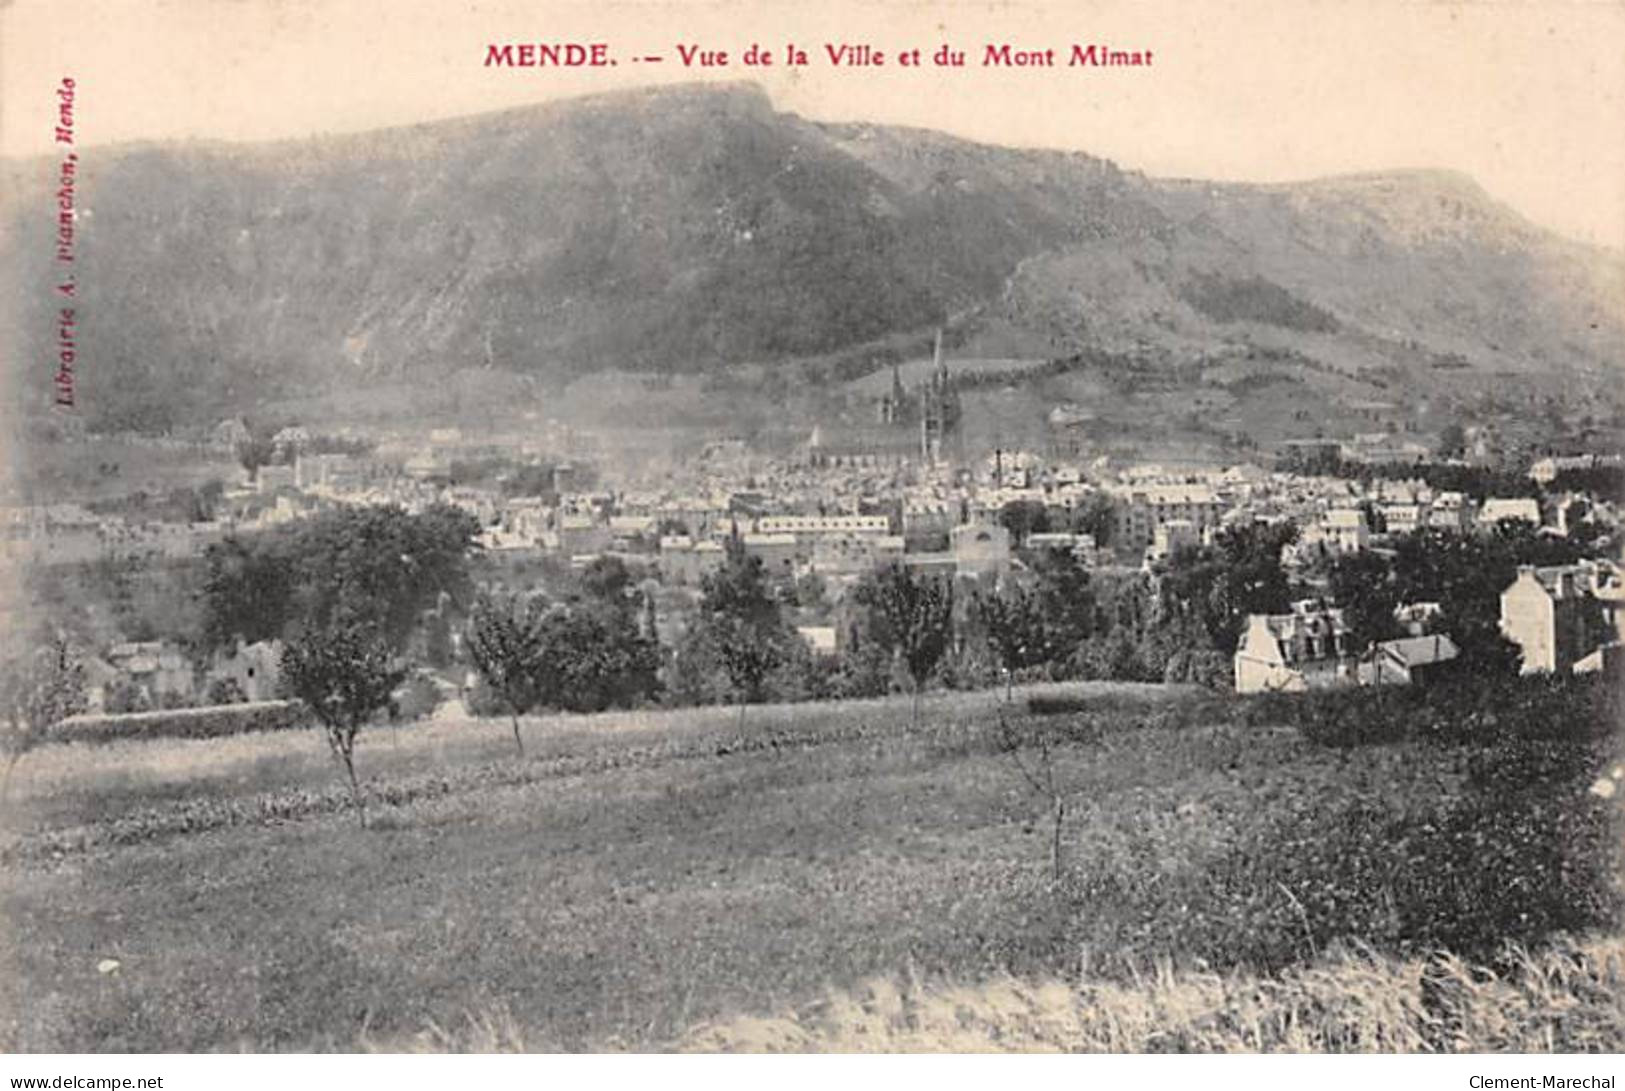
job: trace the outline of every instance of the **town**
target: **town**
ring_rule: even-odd
[[[1066,449],[965,452],[959,396],[937,342],[932,370],[911,390],[896,373],[873,407],[882,443],[830,443],[816,424],[796,451],[757,452],[743,439],[715,438],[685,460],[631,480],[611,480],[593,462],[594,439],[554,420],[502,437],[437,427],[424,434],[318,435],[296,424],[258,431],[234,417],[193,442],[201,455],[236,461],[235,475],[166,497],[14,506],[0,512],[5,559],[53,573],[65,596],[89,660],[84,710],[114,713],[282,697],[276,624],[233,633],[167,605],[156,617],[94,598],[116,571],[171,573],[178,598],[220,594],[222,559],[232,550],[345,509],[393,509],[410,518],[441,508],[466,515],[479,590],[558,598],[609,565],[639,605],[643,635],[663,648],[657,682],[613,697],[614,703],[736,701],[742,694],[681,677],[681,650],[703,611],[708,586],[733,557],[759,568],[811,674],[753,698],[859,695],[909,687],[903,673],[840,666],[872,645],[864,636],[863,587],[886,570],[957,593],[942,652],[915,684],[977,688],[1021,678],[1197,681],[1242,693],[1418,683],[1460,658],[1469,670],[1497,661],[1523,672],[1596,672],[1617,656],[1625,626],[1618,501],[1625,462],[1609,454],[1540,457],[1520,473],[1490,466],[1457,435],[1451,458],[1383,433],[1285,442],[1270,464],[1123,463]],[[446,629],[426,677],[443,697],[471,701],[478,674],[457,649],[471,604],[445,592],[422,604],[415,630]],[[1452,570],[1441,558],[1470,556]]]

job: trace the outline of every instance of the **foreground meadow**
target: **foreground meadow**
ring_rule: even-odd
[[[1423,966],[1436,945],[1495,961],[1486,936],[1537,944],[1554,931],[1594,931],[1612,909],[1595,890],[1608,811],[1584,790],[1606,753],[1562,766],[1526,807],[1484,768],[1482,748],[1405,739],[1350,747],[1308,741],[1300,727],[1232,716],[1227,704],[1176,687],[1074,686],[1069,712],[1039,717],[990,693],[928,699],[916,724],[903,700],[729,710],[529,719],[521,758],[503,721],[443,720],[372,732],[359,753],[372,827],[362,830],[315,732],[46,748],[20,766],[0,848],[0,1047],[10,1051],[423,1048],[771,1048],[739,1028],[762,1016],[791,1020],[794,1048],[860,1048],[806,1014],[887,981],[901,997],[1004,988],[1153,988],[1158,975],[1196,985],[1321,971],[1350,934]],[[1299,1048],[1456,1048],[1450,1036],[1401,1041],[1353,1036]],[[1552,1040],[1554,1048],[1621,1048],[1618,1019],[1600,1029]],[[1604,948],[1600,970],[1572,977],[1617,982],[1617,952]],[[923,1048],[929,1035],[897,1033],[894,1048]],[[1114,1048],[1159,1048],[1158,1040],[1122,1038]]]

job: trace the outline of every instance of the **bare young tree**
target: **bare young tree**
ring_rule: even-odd
[[[304,635],[286,644],[282,654],[282,673],[293,691],[323,725],[330,748],[345,768],[362,828],[366,827],[365,809],[354,764],[354,743],[363,725],[377,712],[390,704],[394,690],[404,679],[406,670],[398,665],[386,642],[372,629],[356,623],[339,623],[325,630]]]
[[[1030,788],[1047,801],[1052,819],[1050,855],[1053,878],[1058,883],[1063,876],[1062,835],[1066,812],[1066,798],[1057,781],[1054,765],[1052,741],[1048,732],[1041,729],[1035,731],[1036,756],[1030,759],[1023,759],[1024,742],[1000,713],[1001,748],[1008,756]]]
[[[509,710],[516,747],[520,756],[524,755],[519,719],[543,700],[547,691],[545,605],[535,598],[526,603],[516,596],[503,599],[484,597],[477,603],[465,637],[465,645],[474,666],[485,682]]]
[[[3,702],[4,723],[0,743],[6,754],[6,768],[0,783],[0,807],[9,797],[9,787],[15,767],[27,753],[44,741],[52,725],[87,708],[84,666],[67,640],[59,636],[29,656],[11,664],[0,679],[0,698]]]

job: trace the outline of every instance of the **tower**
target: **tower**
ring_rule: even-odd
[[[921,457],[923,462],[934,463],[941,460],[945,441],[956,436],[960,413],[957,391],[953,389],[942,352],[942,332],[939,326],[935,336],[932,374],[924,385],[921,395]]]

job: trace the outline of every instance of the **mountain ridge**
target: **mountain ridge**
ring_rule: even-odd
[[[1175,363],[1257,343],[1330,359],[1353,374],[1399,373],[1434,386],[1462,383],[1431,368],[1437,357],[1462,358],[1475,376],[1507,372],[1552,385],[1605,386],[1625,356],[1625,262],[1530,223],[1461,173],[1420,168],[1265,184],[1153,178],[1080,151],[987,146],[930,130],[810,120],[778,110],[756,84],[729,83],[628,90],[386,129],[259,144],[115,145],[97,148],[84,182],[81,258],[86,403],[97,426],[163,429],[255,399],[493,367],[553,382],[605,370],[700,372],[846,353],[953,320],[965,344],[988,338],[1045,358],[1098,349]],[[37,368],[49,319],[47,218],[23,214],[44,199],[18,160],[5,165],[13,198],[0,251],[16,285],[8,379]],[[26,396],[41,383],[9,382]]]

